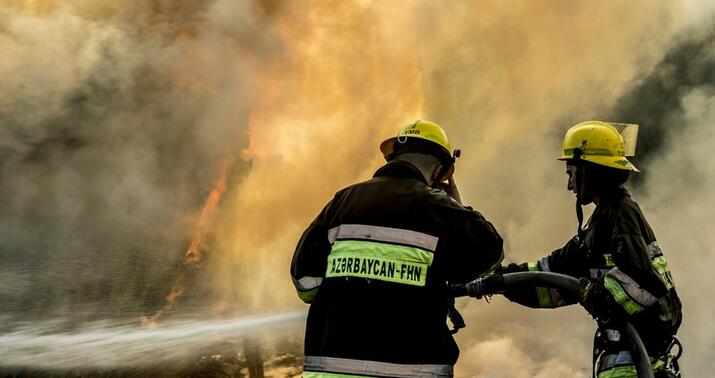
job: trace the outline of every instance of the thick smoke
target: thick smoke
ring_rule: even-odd
[[[712,189],[715,179],[715,170],[709,155],[715,141],[715,24],[710,23],[710,27],[700,30],[689,30],[689,38],[673,48],[642,84],[627,95],[617,114],[645,125],[639,149],[646,152],[644,162],[646,169],[638,187],[638,192],[643,194],[641,205],[650,218],[660,243],[666,251],[684,307],[684,322],[680,334],[686,349],[685,359],[687,371],[694,375],[700,375],[715,368],[715,344],[713,340],[714,329],[712,322],[713,307],[706,288],[715,286],[715,281],[708,268],[715,263],[712,248],[715,238],[712,233],[712,220],[715,215],[712,205],[715,201]]]
[[[287,274],[290,255],[300,232],[339,188],[367,177],[382,163],[376,145],[403,124],[420,116],[444,124],[454,145],[463,149],[456,176],[465,200],[490,218],[507,240],[507,261],[530,261],[562,245],[574,233],[573,197],[566,190],[564,167],[554,160],[563,131],[574,122],[597,119],[642,123],[643,178],[635,193],[665,249],[687,309],[682,333],[689,351],[686,367],[693,373],[712,366],[712,331],[696,328],[708,321],[712,308],[690,272],[705,272],[710,247],[712,170],[706,156],[712,140],[712,44],[700,31],[713,9],[670,2],[569,3],[552,1],[486,2],[329,1],[312,3],[281,1],[64,1],[0,0],[0,194],[5,200],[0,215],[0,298],[5,316],[72,318],[78,328],[84,320],[136,317],[160,307],[194,230],[203,201],[217,178],[222,160],[233,154],[239,159],[207,244],[206,260],[189,278],[185,295],[166,317],[203,316],[207,312],[233,315],[300,307]],[[492,304],[460,302],[470,328],[458,334],[463,353],[456,370],[461,377],[589,376],[592,321],[580,308],[532,311],[495,297]],[[691,65],[678,67],[683,58]]]
[[[236,29],[231,36],[212,36],[202,43],[199,33],[221,33],[213,29],[199,31],[192,21],[184,25],[183,9],[154,10],[137,6],[126,13],[118,9],[102,15],[85,16],[82,7],[55,8],[38,17],[11,7],[0,7],[1,48],[0,73],[3,85],[0,91],[0,194],[5,200],[0,219],[3,313],[8,314],[18,311],[44,316],[100,317],[141,314],[145,303],[160,300],[195,224],[194,217],[217,176],[221,159],[246,147],[248,113],[245,107],[242,72],[223,69],[223,63],[240,59],[240,39],[254,33],[250,30]],[[188,7],[191,15],[201,10]]]

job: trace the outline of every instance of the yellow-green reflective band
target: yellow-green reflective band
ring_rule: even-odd
[[[637,378],[637,372],[635,366],[630,365],[628,366],[622,366],[611,369],[598,373],[597,378]]]
[[[554,307],[550,289],[542,287],[537,287],[535,288],[539,303],[539,306],[543,308],[552,308]],[[528,267],[529,271],[542,271],[541,267],[539,262],[529,262]]]
[[[630,297],[622,287],[618,281],[609,275],[606,275],[604,279],[604,285],[611,293],[616,301],[618,303],[630,314],[634,314],[644,310],[644,307],[643,307],[632,299]]]
[[[611,369],[600,372],[597,374],[597,378],[638,378],[636,366],[632,365],[628,365],[626,366],[618,366]],[[661,370],[665,367],[665,362],[658,360],[651,364],[652,368],[654,372]]]
[[[672,277],[671,273],[668,267],[667,262],[662,254],[661,256],[654,258],[652,261],[654,267],[667,288],[669,290],[675,287]]]
[[[316,288],[304,291],[298,291],[298,295],[301,300],[306,303],[311,303],[316,295],[318,291],[319,287],[316,287]]]
[[[372,378],[372,377],[364,375],[344,374],[334,373],[320,372],[316,372],[304,371],[302,375],[303,378]]]
[[[355,277],[366,278],[417,286],[424,286],[426,282],[427,270],[433,259],[433,253],[418,248],[374,242],[346,240],[342,241],[338,240],[333,244],[331,253],[328,257],[328,264],[325,277]]]

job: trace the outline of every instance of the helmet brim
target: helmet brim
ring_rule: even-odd
[[[631,162],[626,158],[621,156],[609,156],[587,155],[582,155],[579,159],[603,166],[616,169],[622,170],[626,170],[634,172],[640,172],[640,170]],[[558,160],[563,161],[573,160],[575,156],[569,156],[564,155],[558,158]]]

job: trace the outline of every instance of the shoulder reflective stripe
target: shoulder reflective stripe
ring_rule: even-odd
[[[401,244],[412,246],[431,251],[435,251],[439,238],[428,234],[410,230],[386,227],[356,224],[343,224],[328,231],[328,237],[331,244],[337,240],[346,239],[356,239],[383,242]]]
[[[319,287],[317,287],[312,289],[304,291],[298,291],[298,295],[301,300],[305,303],[311,303],[317,294]]]
[[[604,278],[604,285],[610,291],[614,298],[629,314],[633,314],[639,312],[656,302],[657,298],[642,288],[630,277],[617,268],[612,268]]]
[[[353,277],[368,278],[397,283],[419,286],[425,286],[428,267],[432,264],[433,257],[432,253],[418,248],[389,244],[364,241],[339,240],[334,243],[331,253],[328,257],[328,265],[326,270],[325,277]]]
[[[325,372],[375,376],[382,377],[386,376],[391,377],[453,377],[453,367],[449,365],[426,364],[422,365],[412,364],[400,364],[372,361],[330,357],[305,356],[305,370],[312,372]]]
[[[539,260],[539,265],[541,266],[541,270],[545,272],[549,272],[551,271],[549,265],[549,258],[547,255]]]
[[[321,285],[323,277],[314,277],[306,276],[299,279],[292,278],[294,285],[296,289],[301,291],[308,290],[315,288]]]

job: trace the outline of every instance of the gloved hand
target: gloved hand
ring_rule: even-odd
[[[580,278],[581,287],[580,288],[578,301],[586,310],[589,314],[601,324],[607,324],[618,329],[618,325],[627,317],[625,313],[599,281],[593,281],[587,278]]]
[[[503,274],[513,273],[520,272],[528,271],[528,267],[524,264],[520,264],[510,263],[505,267],[500,265],[495,271],[495,272]]]
[[[578,301],[591,315],[595,317],[593,304],[590,300],[589,295],[593,287],[593,284],[590,279],[583,277],[579,279],[581,285],[579,290],[578,297]]]

